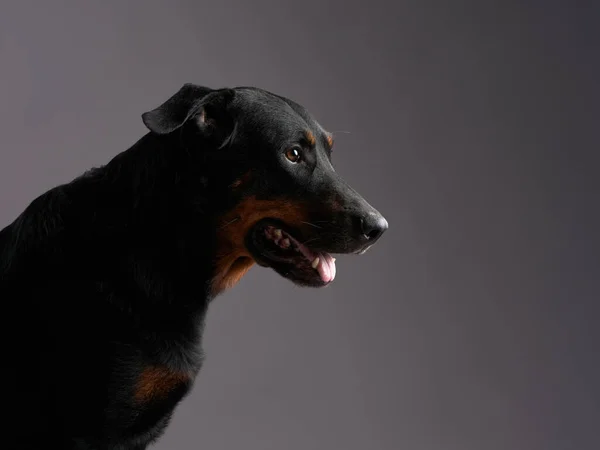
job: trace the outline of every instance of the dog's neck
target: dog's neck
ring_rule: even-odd
[[[186,296],[194,297],[190,303],[209,301],[209,280],[198,279],[197,274],[209,274],[207,267],[198,267],[201,261],[211,261],[210,253],[214,252],[210,240],[211,221],[210,214],[203,211],[202,178],[201,167],[194,166],[195,174],[190,174],[190,164],[186,164],[186,154],[184,149],[178,148],[174,138],[163,138],[147,134],[127,150],[113,158],[107,165],[91,171],[74,182],[86,184],[86,200],[91,203],[88,213],[96,217],[104,236],[98,241],[106,243],[108,251],[114,252],[127,276],[133,277],[144,296],[163,302],[185,301]],[[73,192],[85,192],[74,188]]]

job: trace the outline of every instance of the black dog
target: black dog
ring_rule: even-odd
[[[2,446],[11,449],[144,449],[162,434],[175,407],[190,389],[203,361],[200,342],[208,302],[240,279],[254,263],[271,268],[300,286],[326,287],[335,277],[335,261],[330,253],[364,253],[388,227],[386,219],[340,178],[331,165],[332,137],[297,103],[257,88],[211,89],[187,83],[161,106],[141,116],[150,132],[103,167],[93,169],[71,182],[54,188],[36,198],[14,222],[0,232],[0,296],[3,312],[3,393]],[[9,320],[17,324],[18,330],[11,329]]]

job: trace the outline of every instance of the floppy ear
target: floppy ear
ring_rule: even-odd
[[[231,134],[233,127],[233,121],[227,110],[227,106],[233,98],[235,92],[231,89],[220,89],[216,90],[186,82],[179,91],[157,108],[142,114],[142,120],[145,126],[153,133],[163,135],[171,133],[179,129],[193,117],[197,117],[195,121],[199,132],[205,136],[223,141]]]

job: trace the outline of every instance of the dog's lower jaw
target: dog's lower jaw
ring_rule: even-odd
[[[232,255],[218,260],[215,269],[214,275],[210,283],[210,295],[214,297],[231,288],[236,285],[247,272],[251,269],[255,262],[252,258],[246,255]]]

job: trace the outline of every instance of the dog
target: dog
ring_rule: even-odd
[[[389,227],[385,218],[341,178],[332,166],[333,138],[303,106],[287,98],[256,87],[211,88],[188,82],[162,104],[140,116],[149,132],[102,167],[93,168],[68,183],[54,187],[33,200],[13,222],[0,231],[0,295],[4,316],[18,325],[18,331],[4,323],[4,380],[2,439],[9,449],[144,450],[163,434],[177,405],[188,394],[202,365],[201,336],[209,302],[235,284],[255,265],[270,268],[297,285],[316,288],[330,285],[336,276],[335,254],[362,254],[370,248]]]

